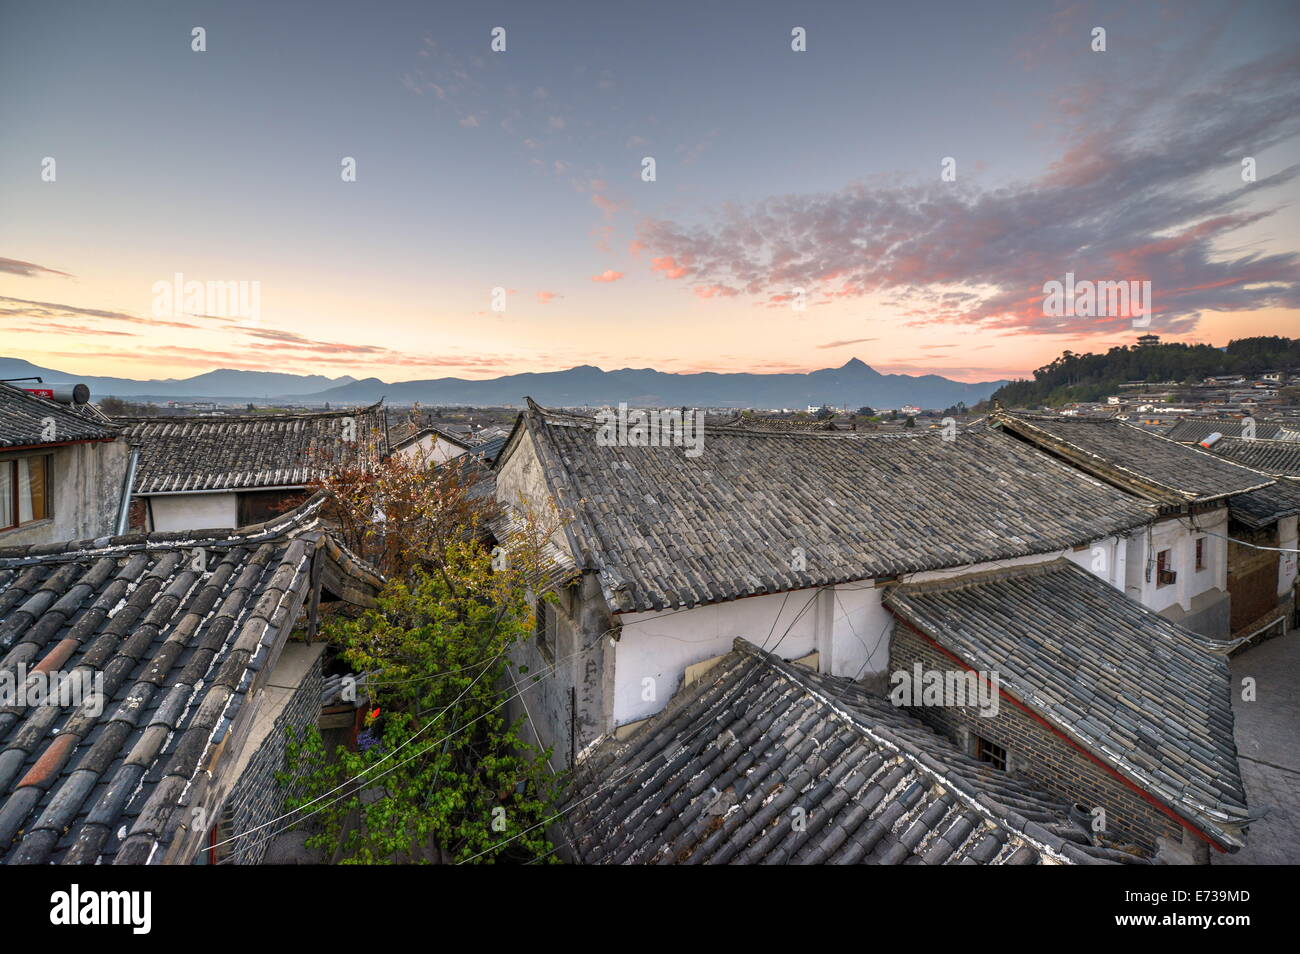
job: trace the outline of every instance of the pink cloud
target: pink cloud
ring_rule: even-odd
[[[720,285],[710,285],[708,286],[698,286],[693,289],[694,293],[701,299],[708,299],[716,297],[730,297],[738,294],[737,290]],[[670,274],[669,277],[675,277]]]
[[[608,217],[613,215],[624,207],[623,203],[618,202],[609,198],[602,193],[596,192],[592,194],[591,201],[596,206]]]
[[[662,256],[651,259],[651,265],[652,271],[662,271],[668,279],[677,279],[687,275],[688,269],[685,264],[679,264],[673,256]]]
[[[709,298],[731,288],[773,309],[788,303],[793,288],[804,288],[812,305],[884,294],[906,323],[974,325],[1008,333],[1110,335],[1132,328],[1130,315],[1054,317],[1044,309],[1044,283],[1073,273],[1079,281],[1151,281],[1153,330],[1169,336],[1189,332],[1204,313],[1300,308],[1300,251],[1290,237],[1270,250],[1241,244],[1242,231],[1285,208],[1281,192],[1300,178],[1300,165],[1285,165],[1243,188],[1233,162],[1243,141],[1256,153],[1300,135],[1293,97],[1279,93],[1300,81],[1300,56],[1289,50],[1216,76],[1160,80],[1171,90],[1159,99],[1132,77],[1116,74],[1071,99],[1058,156],[1035,177],[993,190],[968,181],[959,189],[931,180],[911,184],[854,182],[830,192],[780,195],[703,210],[689,221],[647,220],[639,224],[632,253],[647,250],[653,269],[672,279],[690,275],[693,294]],[[1222,105],[1207,115],[1203,104],[1222,99]]]
[[[555,292],[542,290],[536,293],[537,301],[541,304],[550,304],[553,300],[562,296]]]
[[[610,269],[609,269],[598,275],[592,276],[591,280],[594,282],[605,283],[611,283],[619,280],[624,277],[624,273]]]

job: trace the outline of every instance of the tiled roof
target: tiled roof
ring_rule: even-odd
[[[469,452],[481,458],[489,464],[494,462],[506,445],[507,437],[503,436],[496,436],[471,447]]]
[[[1198,443],[1213,433],[1219,433],[1227,437],[1240,438],[1242,430],[1242,419],[1238,418],[1223,419],[1205,418],[1182,418],[1175,423],[1165,435],[1175,441],[1186,443]],[[1278,424],[1272,422],[1256,421],[1256,437],[1263,439],[1276,439],[1282,430]]]
[[[792,418],[781,418],[750,415],[739,415],[731,419],[715,425],[720,428],[775,432],[802,432],[809,431],[818,432],[839,430],[830,419],[821,420]]]
[[[540,564],[530,570],[528,582],[538,592],[557,589],[571,582],[582,574],[567,551],[550,539],[542,540],[535,558]],[[508,558],[519,551],[529,531],[528,523],[516,507],[510,504],[501,504],[488,520],[488,527],[494,539],[506,552]]]
[[[1225,437],[1218,441],[1210,448],[1211,452],[1262,472],[1275,476],[1300,477],[1300,442],[1258,439],[1253,440]]]
[[[753,595],[1007,558],[1072,546],[1144,524],[1154,516],[1148,506],[999,432],[967,433],[947,442],[936,431],[912,436],[871,436],[849,432],[781,434],[706,428],[701,455],[688,458],[681,447],[599,446],[593,420],[531,406],[523,413],[505,453],[520,445],[522,429],[531,432],[546,480],[561,510],[572,516],[564,528],[578,566],[599,571],[608,604],[617,612],[703,604]],[[806,568],[797,570],[796,547],[802,549]]]
[[[390,429],[390,447],[394,450],[400,450],[416,442],[424,436],[435,435],[461,448],[491,464],[506,444],[506,436],[495,434],[483,440],[477,440],[430,425],[417,428],[407,425],[399,427]]]
[[[1248,819],[1234,736],[1230,675],[1221,644],[1183,629],[1065,559],[943,581],[897,585],[884,598],[890,610],[975,670],[999,673],[1000,687],[1073,741],[1225,846],[1244,845],[1242,826]]]
[[[262,686],[317,579],[334,594],[358,603],[369,602],[382,582],[320,530],[321,494],[298,510],[261,525],[199,537],[187,532],[152,533],[0,550],[0,670],[11,680],[18,666],[59,672],[84,671],[104,678],[99,708],[40,705],[0,707],[0,861],[7,863],[141,863],[162,861],[209,785],[236,758]],[[206,570],[194,569],[195,547],[206,551]]]
[[[1263,475],[1192,447],[1118,420],[1078,418],[999,412],[994,415],[995,424],[1066,460],[1090,474],[1117,485],[1145,499],[1169,505],[1203,502],[1267,485],[1271,481]]]
[[[345,461],[374,459],[388,451],[384,413],[380,403],[366,408],[323,412],[206,417],[120,418],[131,442],[141,444],[134,493],[145,494],[305,486],[323,476],[329,465]]]
[[[1254,529],[1263,528],[1285,517],[1300,514],[1300,480],[1291,478],[1281,478],[1274,484],[1264,488],[1235,496],[1230,501],[1230,516]]]
[[[569,848],[582,863],[939,864],[1137,861],[1135,856],[1090,845],[1083,830],[1070,822],[1064,807],[1029,785],[968,756],[914,718],[846,678],[818,674],[737,639],[734,651],[622,742],[607,738],[579,765],[562,818]]]
[[[116,439],[120,433],[119,429],[96,419],[94,415],[31,393],[7,383],[0,382],[0,449]]]

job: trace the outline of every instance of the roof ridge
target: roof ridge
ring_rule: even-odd
[[[82,559],[112,552],[117,554],[139,550],[170,549],[180,546],[197,547],[229,547],[264,542],[314,529],[319,523],[318,512],[329,495],[324,491],[318,491],[298,507],[263,522],[242,527],[142,532],[5,548],[0,548],[0,566],[37,562],[60,562],[67,559]],[[364,561],[349,553],[364,566]]]
[[[802,674],[796,672],[791,665],[738,636],[735,642],[735,648],[754,657],[809,693],[833,715],[848,724],[855,730],[888,747],[936,784],[947,789],[970,809],[1007,832],[1010,839],[1027,842],[1042,855],[1060,861],[1065,859],[1064,840],[1052,835],[991,792],[978,790],[962,772],[960,766],[947,766],[926,750],[915,750],[907,740],[899,738],[889,725],[868,724],[851,709],[843,705]],[[1062,842],[1062,846],[1051,845],[1032,829]],[[941,742],[948,742],[935,732],[934,737]]]
[[[121,425],[163,423],[242,423],[344,417],[378,410],[384,404],[383,399],[371,405],[316,411],[291,411],[287,412],[271,411],[263,413],[184,415],[153,415],[113,416],[110,420]]]
[[[979,585],[998,580],[1006,580],[1045,575],[1063,570],[1067,567],[1079,567],[1066,557],[1060,556],[1053,559],[1023,564],[1000,566],[993,569],[930,580],[902,581],[887,585],[886,597],[896,590],[909,593],[928,592],[940,592]]]

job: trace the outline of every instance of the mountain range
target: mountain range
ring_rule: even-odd
[[[972,406],[1008,382],[1004,380],[974,383],[957,382],[938,375],[881,374],[856,357],[841,366],[804,373],[675,373],[629,368],[607,371],[587,364],[555,372],[521,373],[477,381],[451,377],[388,383],[373,377],[363,379],[221,369],[183,379],[141,380],[80,375],[38,367],[18,358],[0,358],[0,379],[37,375],[47,383],[75,381],[87,383],[96,399],[108,396],[138,400],[207,400],[230,404],[263,403],[286,399],[297,404],[343,406],[369,404],[382,398],[391,404],[503,406],[519,405],[526,394],[543,405],[566,407],[611,405],[761,408],[799,408],[823,404],[893,408],[909,405],[940,409],[962,402]]]

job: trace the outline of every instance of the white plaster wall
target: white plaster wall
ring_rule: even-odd
[[[1073,562],[1121,590],[1127,564],[1126,541],[1119,535],[1100,539],[1077,550],[1071,549],[1007,559],[1001,561],[911,574],[902,578],[906,582],[918,582],[947,579],[1002,568],[1049,562],[1063,557]]]
[[[549,541],[566,553],[570,551],[562,520],[550,491],[531,434],[522,430],[508,458],[498,460],[496,472],[496,500],[501,504],[519,508],[530,508],[539,528],[554,527]]]
[[[238,519],[237,493],[212,493],[208,494],[191,494],[157,495],[151,497],[152,521],[151,530],[164,531],[235,527]]]
[[[402,449],[401,453],[415,460],[422,461],[435,465],[443,463],[466,452],[463,448],[435,435],[426,435],[416,442]]]
[[[882,605],[883,590],[869,581],[838,585],[824,594],[824,598],[829,600],[833,609],[829,649],[821,649],[820,670],[835,675],[858,679],[885,672],[888,668],[889,654],[888,646],[893,626],[893,615]]]
[[[13,529],[0,532],[0,547],[76,540],[109,535],[114,532],[124,484],[130,449],[124,440],[108,442],[90,442],[53,448],[49,452],[51,458],[50,517]],[[26,451],[0,455],[4,459],[30,456],[39,452]]]
[[[744,638],[789,660],[817,650],[816,589],[806,589],[785,594],[769,594],[677,612],[623,614],[619,619],[623,626],[615,650],[614,726],[643,719],[662,709],[680,686],[686,666],[730,652],[735,637]]]
[[[1165,519],[1134,535],[1130,545],[1127,593],[1132,598],[1158,613],[1176,605],[1190,613],[1195,597],[1212,590],[1227,591],[1227,509],[1223,508],[1206,514]],[[1165,548],[1170,551],[1170,568],[1178,574],[1174,584],[1159,585],[1156,572],[1157,553]],[[1204,570],[1195,570],[1195,540],[1204,536]]]
[[[811,588],[788,593],[766,595],[685,610],[624,614],[618,617],[623,626],[616,650],[613,726],[641,720],[661,710],[680,686],[686,666],[728,653],[738,636],[791,660],[817,650],[821,671],[857,679],[887,672],[894,617],[882,604],[884,590],[869,580],[822,589]],[[1053,560],[1064,556],[1122,590],[1125,569],[1124,544],[1118,537],[1107,537],[1079,551],[1057,551],[992,563],[908,575],[907,582],[937,579]]]

